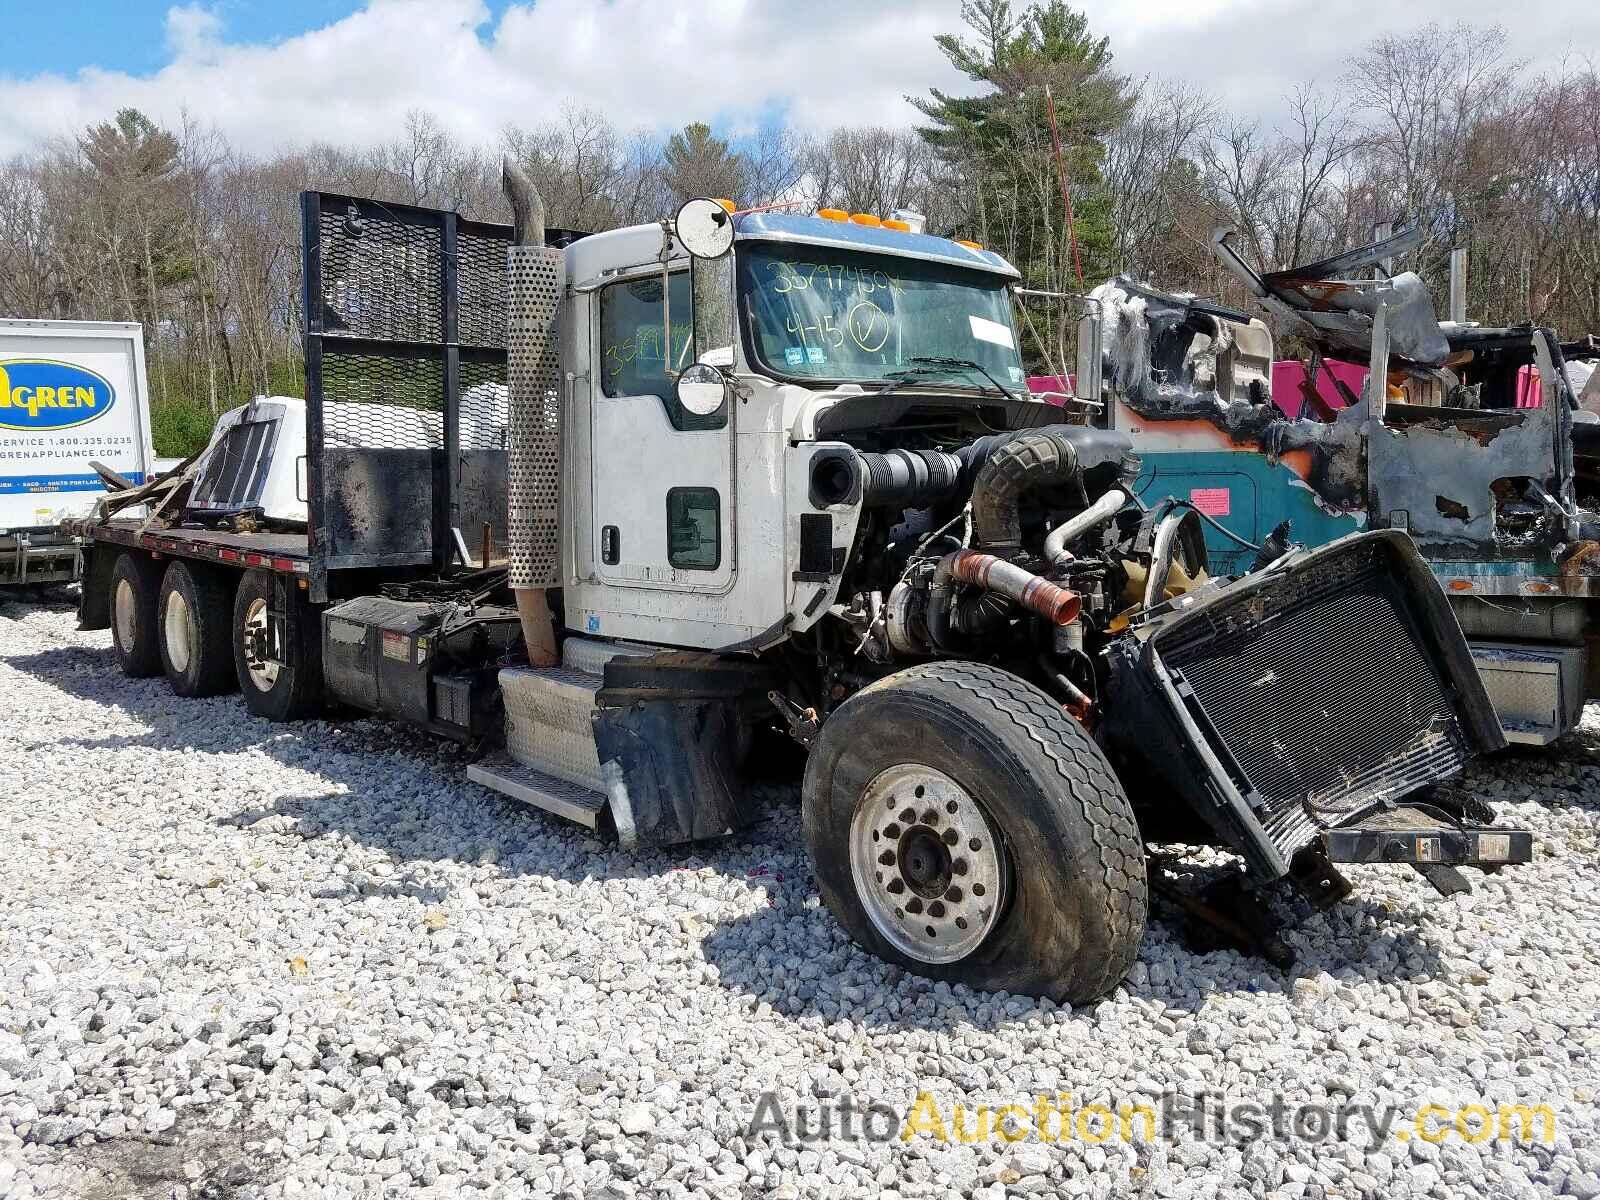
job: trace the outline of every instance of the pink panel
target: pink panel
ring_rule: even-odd
[[[1303,385],[1306,375],[1305,366],[1297,360],[1281,360],[1273,362],[1271,379],[1273,403],[1291,420],[1300,417],[1304,408]],[[1351,392],[1359,396],[1366,379],[1366,366],[1339,360],[1325,360],[1317,381],[1317,393],[1331,409],[1345,408],[1345,402],[1328,374],[1334,375],[1349,388]]]

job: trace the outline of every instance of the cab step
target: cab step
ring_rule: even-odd
[[[469,765],[466,772],[469,779],[505,795],[593,829],[598,829],[608,802],[604,794],[549,774],[519,762],[502,752]]]

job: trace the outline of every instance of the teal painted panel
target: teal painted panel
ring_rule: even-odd
[[[1285,465],[1272,465],[1264,455],[1247,451],[1157,451],[1142,453],[1143,468],[1134,489],[1147,506],[1169,496],[1193,501],[1231,531],[1258,545],[1282,519],[1292,521],[1292,539],[1314,547],[1366,527],[1364,517],[1326,512],[1318,506],[1309,487]],[[1214,572],[1241,570],[1252,555],[1207,524],[1206,541]]]

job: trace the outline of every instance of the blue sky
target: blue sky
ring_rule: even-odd
[[[704,119],[737,136],[783,114],[804,129],[825,130],[841,124],[909,126],[918,116],[904,97],[965,86],[934,46],[934,34],[960,29],[960,0],[190,0],[0,0],[0,158],[28,150],[132,105],[171,125],[187,113],[247,151],[266,153],[315,138],[359,146],[392,139],[408,109],[426,109],[463,138],[490,146],[509,123],[529,126],[560,117],[565,106],[596,108],[622,130],[665,131]],[[1136,77],[1179,78],[1214,96],[1232,115],[1277,120],[1292,87],[1311,79],[1335,86],[1349,56],[1376,33],[1405,31],[1429,21],[1506,25],[1505,54],[1538,72],[1573,54],[1600,54],[1600,4],[1593,0],[1527,0],[1512,11],[1500,0],[1110,0],[1078,0],[1096,32],[1109,35],[1118,68]]]
[[[87,66],[136,74],[151,74],[171,58],[163,32],[170,0],[122,0],[115,2],[79,0],[64,7],[77,10],[77,19],[62,20],[62,7],[32,0],[15,0],[5,18],[6,64],[0,71],[30,75],[38,73],[73,74]],[[231,40],[269,42],[322,27],[359,8],[361,4],[344,0],[224,0],[210,6],[223,20]]]

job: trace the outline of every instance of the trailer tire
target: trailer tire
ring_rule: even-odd
[[[324,707],[319,613],[289,585],[283,585],[271,572],[248,571],[241,580],[234,597],[232,629],[233,651],[237,677],[247,709],[253,714],[277,721],[292,721],[318,716]],[[282,604],[279,658],[266,660],[255,652],[256,632]]]
[[[162,669],[157,618],[157,602],[162,573],[161,563],[138,551],[125,551],[118,555],[110,576],[108,605],[114,656],[123,674],[131,678],[144,678],[160,674]]]
[[[210,696],[233,690],[238,685],[233,656],[232,621],[233,606],[232,577],[218,570],[180,560],[171,561],[162,579],[157,610],[161,664],[175,694],[184,697]]]
[[[879,956],[931,979],[1079,1003],[1101,998],[1123,978],[1136,957],[1147,918],[1147,886],[1143,845],[1131,806],[1103,753],[1080,725],[1034,685],[984,663],[942,662],[915,667],[877,681],[850,697],[826,720],[812,750],[803,785],[803,827],[822,898],[855,941]]]

